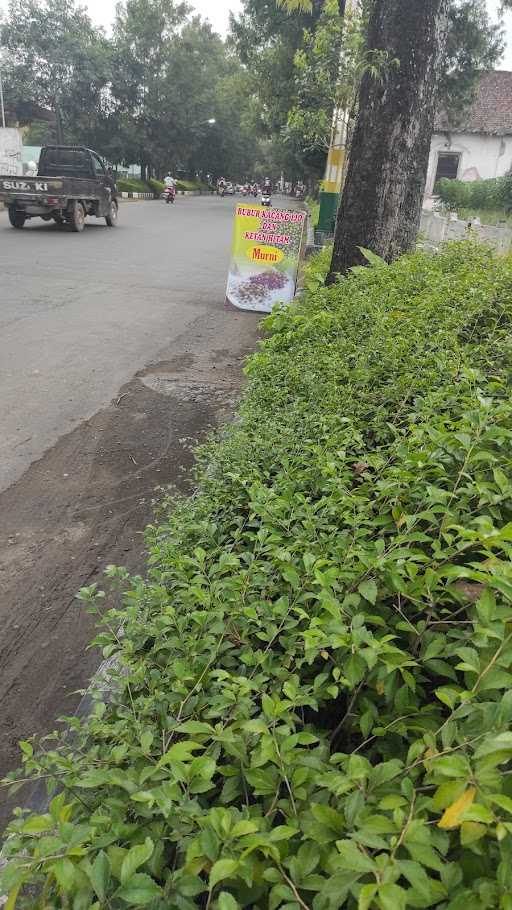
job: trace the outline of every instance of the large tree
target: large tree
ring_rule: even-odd
[[[333,108],[337,106],[350,111],[354,110],[361,76],[367,67],[376,75],[388,56],[386,52],[378,54],[367,46],[366,35],[367,18],[371,7],[369,0],[362,0],[340,16],[339,0],[325,0],[322,13],[314,28],[306,32],[304,46],[295,54],[295,81],[297,89],[297,101],[288,114],[288,131],[303,149],[314,146],[326,148],[329,142]],[[448,111],[452,120],[462,115],[465,106],[471,102],[481,72],[492,68],[500,57],[503,49],[502,30],[499,24],[494,24],[490,20],[485,0],[449,0],[447,8],[447,38],[443,55],[438,104]],[[302,0],[282,0],[290,11]]]
[[[113,35],[114,75],[112,85],[112,94],[121,126],[121,132],[126,158],[141,165],[143,179],[157,164],[160,139],[174,112],[168,109],[168,94],[166,87],[170,65],[171,49],[178,38],[180,28],[184,25],[189,9],[188,4],[171,0],[127,0],[117,6]]]
[[[329,282],[356,264],[366,262],[360,248],[366,247],[389,261],[414,246],[417,236],[440,76],[447,32],[447,0],[373,0],[368,23],[368,49],[387,52],[390,62],[377,77],[367,71],[362,78],[358,102],[358,114],[351,147],[349,164],[338,214]]]
[[[84,9],[74,0],[11,0],[8,13],[0,27],[0,44],[4,50],[4,75],[6,103],[15,105],[31,103],[53,110],[59,103],[64,123],[66,141],[71,142],[82,139],[85,132],[91,137],[101,120],[109,114],[110,102],[107,88],[111,75],[109,45],[102,31],[94,27]]]
[[[366,261],[361,248],[367,247],[389,261],[412,247],[417,238],[436,105],[444,105],[455,115],[470,100],[480,72],[491,67],[499,57],[502,47],[500,28],[490,24],[483,0],[370,0],[361,0],[365,39],[361,47],[361,80],[357,94],[355,130],[350,149],[348,169],[337,220],[333,257],[328,282],[355,265]],[[311,0],[276,0],[290,11],[311,9]],[[315,67],[310,66],[309,78],[317,79]],[[504,7],[512,5],[511,0],[503,0]]]
[[[264,165],[267,169],[279,173],[283,168],[288,175],[299,177],[309,173],[317,178],[322,175],[325,156],[316,149],[305,148],[297,135],[290,135],[287,131],[288,114],[297,104],[299,88],[296,77],[295,56],[305,45],[307,33],[313,33],[324,8],[324,0],[312,0],[307,10],[298,10],[291,17],[286,9],[277,7],[276,0],[243,0],[242,12],[238,17],[231,17],[231,39],[248,74],[251,98],[257,110],[258,123],[266,141]]]

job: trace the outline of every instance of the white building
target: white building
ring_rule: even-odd
[[[445,113],[437,115],[430,154],[426,188],[426,197],[432,196],[436,180],[444,177],[469,181],[503,176],[512,170],[512,72],[494,71],[482,76],[474,103],[451,125]]]

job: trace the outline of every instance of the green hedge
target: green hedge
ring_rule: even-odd
[[[147,581],[110,567],[111,582],[125,590],[122,608],[91,585],[80,592],[83,603],[103,615],[97,640],[107,656],[118,656],[114,695],[85,721],[73,720],[71,746],[56,736],[40,746],[22,742],[24,768],[18,777],[42,778],[53,796],[47,814],[22,816],[12,822],[1,883],[13,907],[105,908],[302,910],[509,909],[512,905],[512,409],[508,382],[512,365],[512,265],[480,246],[447,246],[435,258],[419,252],[391,265],[361,269],[332,289],[319,288],[321,266],[312,263],[305,301],[266,319],[269,336],[248,365],[249,384],[238,420],[223,437],[202,450],[196,497],[170,502],[148,534],[149,558]]]
[[[161,194],[165,190],[165,185],[164,181],[160,181],[153,178],[150,178],[148,182],[150,187],[153,192],[157,195]]]
[[[502,209],[508,213],[512,208],[512,176],[493,179],[468,182],[447,179],[443,179],[437,182],[435,187],[434,192],[440,196],[442,202],[451,210],[466,208],[472,208],[478,210],[489,210]]]
[[[135,177],[130,177],[128,178],[119,178],[117,181],[118,190],[121,192],[126,192],[147,193],[152,191],[148,184]]]
[[[117,183],[118,189],[122,192],[132,192],[145,193],[152,192],[157,195],[163,192],[165,186],[164,182],[151,178],[146,183],[137,178],[129,177],[131,178],[118,178]],[[178,190],[207,191],[209,187],[199,181],[177,180],[176,185]]]

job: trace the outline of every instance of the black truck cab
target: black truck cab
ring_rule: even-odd
[[[114,178],[98,154],[90,149],[80,146],[51,145],[42,148],[39,163],[37,177],[12,178],[0,176],[0,199],[7,203],[11,226],[21,228],[29,218],[40,217],[47,221],[52,219],[58,223],[67,223],[73,231],[82,232],[87,216],[103,217],[109,227],[117,225],[118,211],[118,193]]]

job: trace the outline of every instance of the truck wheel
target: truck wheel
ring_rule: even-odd
[[[22,212],[17,211],[14,207],[9,207],[8,214],[9,219],[10,223],[14,228],[19,229],[23,228],[26,220],[26,215]]]
[[[114,227],[117,225],[118,217],[118,204],[116,200],[113,200],[110,202],[109,213],[105,218],[106,224],[110,227]]]
[[[82,203],[77,201],[74,204],[69,215],[66,220],[67,220],[73,232],[82,232],[85,225],[85,211]]]

